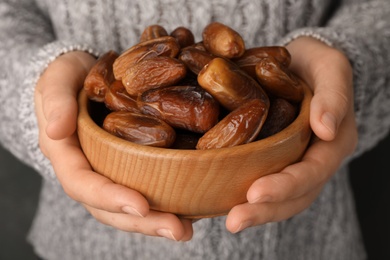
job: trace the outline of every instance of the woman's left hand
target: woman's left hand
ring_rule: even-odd
[[[259,178],[252,184],[247,193],[248,202],[234,207],[227,216],[226,227],[230,232],[235,233],[249,227],[285,220],[308,208],[317,197],[326,183],[333,175],[344,161],[354,150],[357,144],[357,132],[354,113],[353,100],[352,68],[346,56],[338,50],[331,47],[311,37],[299,37],[286,46],[292,56],[292,62],[289,68],[298,75],[312,87],[313,95],[311,103],[310,124],[315,136],[300,162],[296,163],[285,168],[280,172]]]

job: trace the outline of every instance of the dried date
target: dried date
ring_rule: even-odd
[[[277,98],[272,100],[266,120],[258,136],[258,139],[262,139],[273,135],[279,132],[285,128],[293,122],[297,115],[298,110],[297,106],[292,104],[286,100],[281,98]]]
[[[175,141],[176,134],[173,128],[163,121],[155,117],[126,111],[119,111],[108,114],[103,123],[103,128],[108,132],[116,136],[129,141],[139,144],[157,147],[170,147]]]
[[[283,98],[296,103],[302,101],[303,97],[303,88],[299,80],[288,69],[278,62],[275,58],[271,57],[267,57],[261,59],[256,66],[256,72],[257,78],[262,87],[269,93],[277,97]]]
[[[137,63],[141,61],[149,58],[153,58],[159,56],[176,57],[179,52],[180,47],[176,39],[170,36],[165,36],[154,39],[141,42],[131,47],[121,54],[115,61],[113,65],[113,72],[116,79],[121,81],[122,77],[128,69]]]
[[[165,36],[168,36],[168,33],[165,28],[160,25],[154,24],[156,25],[153,25],[147,26],[141,35],[140,40],[140,42],[151,40]]]
[[[239,57],[244,54],[245,50],[245,43],[243,39],[240,34],[228,26],[218,22],[213,22],[206,26],[203,31],[202,34],[203,43],[207,50],[213,54],[217,56],[228,58],[234,58]]]
[[[226,108],[231,111],[237,108],[249,100],[257,98],[262,100],[265,104],[269,105],[269,100],[267,95],[258,83],[254,79],[244,72],[237,66],[231,62],[221,58],[215,58],[206,65],[200,72],[198,76],[198,83],[215,98]]]
[[[270,56],[276,59],[283,66],[287,68],[290,64],[291,60],[291,55],[285,47],[281,46],[266,46],[262,47],[257,47],[251,48],[246,50],[242,56],[233,60],[239,67],[253,77],[256,78],[256,70],[255,68],[257,63],[261,61],[262,58],[270,57]]]
[[[171,32],[170,35],[171,36],[175,38],[178,42],[181,48],[185,48],[185,47],[193,45],[195,42],[195,38],[192,32],[192,31],[185,27],[181,27],[183,26],[179,27],[178,27]]]
[[[112,68],[114,62],[118,56],[116,52],[111,50],[102,55],[96,62],[89,72],[85,79],[83,87],[89,99],[99,102],[103,102],[104,101],[107,90],[112,82],[114,81],[113,69]]]
[[[107,108],[111,110],[112,111],[124,111],[139,112],[138,105],[137,107],[136,97],[131,96],[128,94],[121,81],[117,80],[115,80],[108,89],[106,93],[104,102]]]
[[[152,58],[141,61],[136,64],[128,69],[125,73],[122,79],[122,82],[127,91],[131,95],[136,96],[150,89],[168,86],[172,85],[176,83],[185,77],[186,73],[186,68],[184,64],[178,60],[174,58],[162,56]]]
[[[198,133],[203,133],[207,131],[217,123],[219,114],[219,105],[211,95],[201,88],[196,86],[173,86],[169,87],[161,88],[144,92],[138,99],[138,105],[142,113],[149,114],[160,118],[172,126],[176,128],[184,129]]]
[[[195,74],[197,75],[201,71],[203,67],[213,59],[217,57],[212,54],[206,51],[193,47],[187,47],[181,51],[178,58]]]
[[[216,125],[202,136],[197,143],[196,149],[200,150],[230,147],[243,144],[248,143],[255,139],[264,123],[267,116],[268,110],[267,104],[265,104],[261,99],[252,99],[235,110],[231,112]]]

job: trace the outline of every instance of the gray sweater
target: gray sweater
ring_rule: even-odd
[[[38,146],[38,131],[34,108],[33,93],[37,80],[48,64],[61,54],[74,50],[84,50],[96,55],[110,49],[122,51],[135,43],[146,25],[159,23],[169,31],[181,25],[191,28],[198,40],[205,25],[215,20],[230,25],[241,33],[248,46],[283,44],[301,35],[310,35],[340,49],[349,57],[354,70],[355,111],[359,134],[359,143],[353,158],[372,148],[387,134],[390,124],[390,81],[390,0],[244,0],[238,1],[194,0],[188,1],[156,0],[83,0],[1,0],[0,5],[0,143],[21,160],[32,167],[44,177],[40,205],[29,238],[37,253],[45,259],[262,259],[307,259],[311,260],[328,259],[356,260],[365,258],[355,214],[354,204],[348,181],[346,162],[324,188],[317,200],[305,211],[283,222],[269,224],[249,229],[234,235],[225,230],[225,217],[200,220],[194,224],[194,238],[189,242],[181,243],[119,231],[99,223],[80,205],[66,196],[58,182],[49,161],[43,156]]]

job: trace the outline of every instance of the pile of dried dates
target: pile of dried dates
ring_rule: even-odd
[[[148,26],[141,35],[139,43],[119,54],[114,51],[109,51],[100,57],[85,79],[84,89],[89,99],[95,102],[101,102],[107,110],[101,125],[109,133],[135,143],[158,147],[167,147],[181,149],[210,149],[228,147],[244,144],[270,136],[282,130],[296,118],[299,105],[303,98],[303,86],[293,73],[288,68],[291,61],[291,56],[285,47],[279,46],[265,46],[246,49],[243,38],[233,29],[221,23],[215,22],[206,26],[202,33],[202,41],[195,42],[193,33],[186,27],[178,27],[169,34],[161,25]]]

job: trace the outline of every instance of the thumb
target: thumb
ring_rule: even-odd
[[[330,88],[325,84],[321,84],[316,87],[311,104],[310,125],[316,136],[323,140],[328,141],[333,140],[337,134],[338,128],[341,122],[344,118],[347,112],[348,102],[345,95],[343,93],[334,91],[330,91],[325,88]]]
[[[84,79],[95,60],[91,55],[83,52],[73,52],[61,56],[51,63],[38,82],[37,87],[37,92],[41,95],[42,107],[42,111],[46,120],[46,134],[52,139],[56,140],[64,138],[71,135],[75,131],[76,127],[78,106],[77,103],[77,97],[79,89],[82,88]]]
[[[292,60],[290,68],[308,84],[313,89],[313,97],[311,102],[310,121],[310,125],[316,136],[323,140],[328,141],[333,140],[336,136],[340,125],[353,103],[352,82],[352,69],[348,59],[342,52],[325,44],[320,41],[310,37],[300,37],[286,45],[292,56]]]
[[[337,134],[339,126],[348,112],[349,108],[353,103],[352,82],[352,70],[348,61],[339,59],[345,59],[343,55],[340,57],[334,57],[328,61],[333,65],[327,66],[325,60],[318,68],[313,75],[311,82],[314,94],[311,103],[310,124],[315,134],[321,139],[327,141],[333,140]]]
[[[42,93],[42,104],[43,112],[47,121],[46,129],[46,133],[51,139],[58,140],[66,137],[70,135],[75,132],[76,128],[77,116],[78,111],[77,100],[77,92],[74,88],[70,88],[66,84],[64,81],[63,86],[61,83],[53,84],[47,84],[50,89]]]

